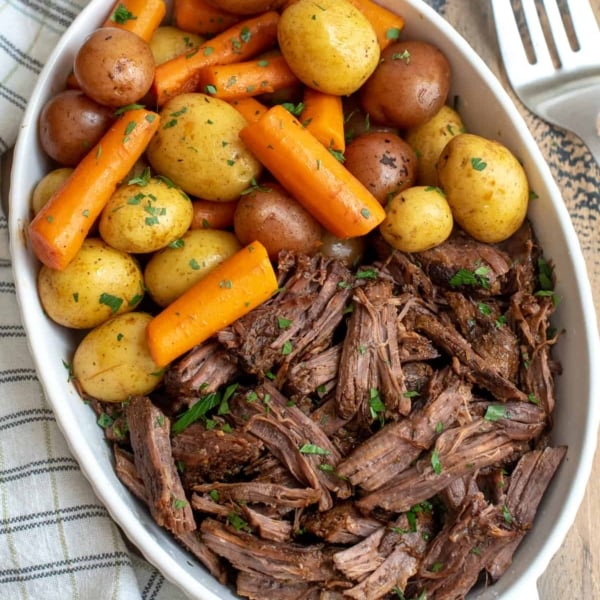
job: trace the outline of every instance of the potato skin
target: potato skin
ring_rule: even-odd
[[[155,171],[169,178],[186,192],[201,199],[226,202],[236,200],[242,191],[250,186],[252,179],[258,178],[263,167],[239,138],[239,132],[248,123],[233,106],[219,99],[200,93],[185,93],[177,96],[166,102],[161,111],[161,125],[148,146],[147,157]]]
[[[132,311],[139,303],[144,296],[143,274],[136,260],[127,254],[112,248],[100,239],[88,237],[71,263],[62,272],[42,266],[39,272],[37,282],[40,299],[44,309],[50,318],[61,325],[77,329],[85,329],[94,327],[115,315]]]
[[[511,151],[500,143],[474,134],[465,133],[452,138],[445,147],[438,162],[438,177],[456,221],[466,232],[479,241],[487,243],[495,243],[505,240],[518,230],[525,218],[528,206],[529,188],[527,177],[523,168]]]
[[[386,206],[386,218],[380,226],[380,231],[385,241],[394,248],[404,252],[420,252],[435,247],[447,239],[452,231],[453,225],[453,217],[447,201],[439,188],[424,186],[414,186],[403,191],[392,198]]]
[[[99,231],[101,236],[109,245],[124,252],[139,253],[149,253],[163,248],[183,235],[190,227],[193,216],[193,208],[190,198],[179,189],[158,178],[150,178],[146,185],[128,184],[121,185],[110,198],[101,214],[99,222]]]
[[[405,141],[412,147],[418,158],[417,181],[418,185],[428,185],[435,186],[439,185],[437,173],[437,161],[446,144],[455,136],[465,132],[465,128],[459,113],[445,104],[433,117],[421,125],[407,130],[404,136]]]
[[[285,4],[286,0],[207,0],[207,3],[215,7],[230,13],[240,15],[249,15],[273,10],[277,10]]]
[[[113,107],[123,106],[134,103],[143,98],[149,90],[153,80],[155,67],[154,59],[148,43],[134,33],[116,27],[104,27],[96,30],[88,36],[76,54],[74,61],[74,74],[83,92],[98,103]]]
[[[349,143],[344,154],[346,167],[375,197],[383,206],[391,196],[415,184],[417,170],[417,158],[411,147],[400,137],[390,132],[375,131],[360,135]]]
[[[165,25],[157,28],[154,33],[149,43],[154,59],[156,65],[161,64],[203,43],[204,38],[194,33],[186,32],[174,26]]]
[[[153,316],[143,312],[133,312],[117,316],[93,329],[85,336],[76,349],[72,362],[73,374],[84,394],[106,402],[123,402],[133,395],[146,395],[153,391],[162,380],[164,372],[152,361],[146,340],[146,327]]]
[[[187,232],[180,240],[159,252],[155,253],[148,262],[144,270],[144,279],[147,291],[156,303],[162,307],[166,306],[190,288],[216,266],[241,248],[241,244],[233,233],[227,231],[211,229],[195,229]]]
[[[381,60],[377,68],[359,92],[359,101],[364,112],[369,114],[373,122],[385,124],[403,129],[417,126],[427,121],[445,104],[450,87],[451,71],[450,65],[444,54],[437,47],[422,41],[408,40],[394,43],[387,47],[381,54]]]
[[[65,90],[53,96],[44,106],[39,116],[39,138],[43,149],[52,159],[64,166],[74,167],[96,144],[109,127],[113,120],[113,110],[98,103],[86,95],[80,90]]]
[[[376,68],[380,55],[380,51],[375,31],[364,15],[347,0],[324,0],[316,6],[314,0],[299,0],[285,8],[281,16],[278,27],[278,39],[281,51],[293,72],[306,85],[326,93],[341,95],[349,95],[358,90]]]
[[[257,240],[264,245],[271,259],[275,260],[280,250],[286,249],[311,255],[318,248],[323,230],[320,224],[279,184],[269,182],[240,197],[234,215],[234,231],[243,246]]]

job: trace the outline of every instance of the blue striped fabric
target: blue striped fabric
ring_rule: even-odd
[[[82,475],[63,438],[45,401],[30,358],[23,328],[19,321],[9,255],[6,217],[0,213],[0,414],[0,599],[46,600],[159,599],[177,600],[184,597],[151,566],[129,547]],[[53,46],[87,0],[0,0],[0,155],[14,144],[20,119],[35,80]],[[596,223],[600,199],[600,174],[587,151],[574,136],[551,127],[523,112],[563,191],[596,281],[600,272],[600,228]],[[486,3],[457,0],[426,0],[457,28],[496,71],[500,71]]]

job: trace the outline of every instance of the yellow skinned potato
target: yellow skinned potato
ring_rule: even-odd
[[[241,244],[233,233],[227,231],[211,229],[195,229],[187,232],[182,238],[163,250],[154,254],[145,267],[144,276],[146,288],[155,302],[162,307],[166,306],[182,294],[217,265],[241,248]]]
[[[100,216],[99,225],[100,235],[109,245],[124,252],[139,253],[149,253],[163,248],[183,235],[190,227],[193,217],[193,207],[190,198],[178,188],[158,178],[149,178],[143,185],[133,184],[125,184],[119,187],[109,200]]]
[[[196,34],[184,31],[176,27],[164,25],[157,28],[154,33],[149,43],[156,65],[162,64],[178,55],[202,44],[204,40],[204,38]]]
[[[464,125],[460,116],[456,111],[445,104],[430,120],[423,124],[414,128],[409,128],[404,135],[404,139],[415,152],[418,158],[418,170],[417,183],[421,185],[438,186],[437,162],[441,153],[448,142],[455,136],[464,133]]]
[[[38,277],[38,292],[45,311],[52,320],[64,326],[79,329],[85,329],[94,327],[115,315],[132,311],[144,296],[143,277],[142,272],[136,260],[128,254],[114,249],[98,238],[87,238],[71,263],[62,272],[42,265]]]
[[[131,396],[148,394],[154,390],[161,381],[164,373],[151,358],[146,340],[146,327],[152,316],[143,312],[132,312],[128,314],[119,315],[100,325],[88,333],[77,347],[72,361],[73,374],[84,393],[105,402],[124,402]]]
[[[460,134],[452,139],[445,147],[438,161],[438,174],[440,185],[444,191],[456,222],[476,240],[487,243],[495,243],[505,240],[518,230],[526,217],[529,195],[529,188],[526,174],[522,166],[510,150],[500,143],[472,134]]]
[[[386,209],[386,218],[380,226],[380,231],[384,239],[394,248],[404,252],[421,252],[436,246],[446,240],[452,231],[453,221],[451,210],[443,194],[439,188],[428,186],[414,186],[399,193],[387,202]]]
[[[219,99],[200,93],[188,93],[176,96],[167,102],[161,110],[161,126],[151,141],[147,150],[147,157],[155,171],[167,177],[189,194],[207,200],[227,202],[237,199],[242,191],[249,187],[253,179],[258,178],[263,167],[239,138],[239,132],[248,123],[233,106]]]
[[[36,185],[32,194],[32,209],[34,214],[37,214],[50,198],[56,190],[60,188],[73,171],[72,167],[62,167],[53,170],[46,174]]]
[[[325,0],[316,3],[312,0],[299,0],[283,10],[278,27],[278,40],[282,53],[295,75],[305,84],[322,92],[342,96],[351,94],[360,88],[376,68],[380,57],[380,50],[375,31],[364,15],[347,0]]]

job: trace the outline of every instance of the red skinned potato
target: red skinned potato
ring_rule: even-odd
[[[369,115],[373,122],[385,124],[402,129],[418,126],[428,120],[439,111],[446,101],[449,90],[451,75],[450,65],[444,54],[433,45],[420,41],[400,41],[389,46],[381,53],[381,60],[374,72],[361,89],[359,99],[362,110]]]
[[[39,122],[39,136],[42,147],[48,156],[63,166],[71,167],[76,166],[83,157],[100,139],[110,125],[113,119],[113,110],[94,101],[79,90],[67,90],[57,94],[46,103],[41,112]]]
[[[101,104],[114,107],[123,106],[134,103],[144,97],[149,90],[153,80],[155,68],[154,58],[149,44],[137,35],[126,30],[112,27],[98,28],[86,39],[75,56],[74,65],[74,74],[83,92]]]
[[[277,10],[285,4],[286,0],[206,0],[207,3],[219,9],[233,14],[242,15],[247,15],[256,14],[273,10]]]
[[[249,193],[244,195],[239,199],[234,216],[234,231],[240,242],[244,245],[256,240],[263,244],[272,260],[276,259],[280,250],[285,249],[308,254],[312,254],[318,248],[323,231],[321,226],[308,211],[279,184],[271,182],[259,185]]]
[[[417,172],[417,157],[411,147],[400,137],[390,132],[380,131],[361,134],[347,146],[345,153],[345,166],[375,197],[384,206],[389,198],[401,191],[415,184]]]

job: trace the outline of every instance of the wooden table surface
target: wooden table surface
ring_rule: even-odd
[[[566,539],[538,583],[540,600],[563,600],[567,598],[586,600],[600,600],[600,450],[599,446],[585,496]],[[522,107],[513,95],[549,164],[571,214],[580,240],[593,290],[596,313],[600,316],[600,226],[598,222],[600,215],[600,167],[594,163],[580,167],[588,173],[587,185],[573,185],[566,176],[552,142],[545,134],[547,125],[537,120]],[[467,40],[508,87],[500,63],[490,8],[487,2],[479,0],[448,0],[443,14]],[[590,155],[575,136],[567,136],[566,143],[582,153],[582,161],[591,161]],[[600,0],[590,0],[597,17],[600,23]],[[582,3],[588,0],[575,0]]]

